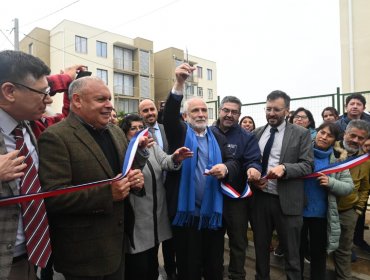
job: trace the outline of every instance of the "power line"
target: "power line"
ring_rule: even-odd
[[[14,47],[14,44],[2,30],[0,28],[0,31],[10,44]]]
[[[77,0],[57,10],[38,19],[31,22],[27,23],[23,25],[22,26],[22,27],[27,26],[44,19],[50,17],[50,16],[55,14],[75,4],[79,2],[81,0]]]
[[[113,71],[116,69],[110,66],[99,63],[97,63],[97,62],[75,54],[76,53],[71,53],[57,47],[51,46],[51,45],[37,39],[33,37],[26,34],[23,34],[24,36],[29,38],[40,43],[49,47],[67,54],[75,57],[83,61],[93,63],[99,66],[104,67]],[[167,79],[154,77],[154,79],[161,80],[170,81],[170,79]]]

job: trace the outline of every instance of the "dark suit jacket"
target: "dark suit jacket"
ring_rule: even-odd
[[[1,206],[0,209],[0,279],[8,279],[12,263],[14,251],[14,246],[16,239],[18,227],[18,223],[19,217],[21,211],[20,204],[13,204],[6,206]],[[6,182],[4,181],[0,181],[0,197],[9,197],[19,195],[19,191],[15,180]],[[7,150],[6,148],[4,139],[2,134],[0,132],[0,154],[7,154]],[[25,126],[31,138],[31,141],[37,150],[36,139],[29,125],[25,123]]]
[[[163,151],[167,153],[168,153],[168,144],[166,135],[165,130],[163,124],[159,123],[158,124],[160,131],[163,143]]]
[[[110,185],[89,188],[85,190],[46,199],[46,203],[51,229],[51,239],[55,265],[56,270],[66,274],[88,276],[106,275],[115,272],[120,264],[123,254],[124,224],[124,205],[123,201],[113,203]],[[39,139],[40,161],[40,177],[43,190],[51,190],[111,178],[115,176],[102,150],[87,130],[72,112],[65,120],[48,128]],[[108,129],[113,141],[121,164],[127,147],[127,141],[121,129],[113,125],[109,125]],[[140,166],[146,165],[144,160]]]
[[[277,189],[282,210],[285,215],[301,215],[304,207],[304,180],[299,178],[312,173],[314,164],[313,151],[311,143],[311,138],[309,130],[299,126],[291,124],[287,122],[283,139],[280,162],[280,164],[284,164],[286,168],[286,174],[283,178],[278,180]],[[263,132],[266,129],[267,125],[266,126],[257,128],[254,133],[259,141]]]
[[[169,148],[169,154],[171,154],[177,149],[183,146],[185,141],[187,126],[183,120],[179,117],[181,102],[181,100],[174,98],[173,94],[170,94],[166,102],[164,113],[163,122],[167,137]],[[181,170],[177,171],[172,171],[167,173],[165,185],[166,191],[168,210],[171,221],[176,214],[178,201],[179,185],[181,174]],[[225,137],[216,131],[213,132],[221,150],[223,162],[228,167],[228,175],[224,180],[233,185],[235,184],[234,180],[240,167],[239,163],[231,155],[227,146],[227,141]]]

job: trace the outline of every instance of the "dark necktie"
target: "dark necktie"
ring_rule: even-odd
[[[21,209],[23,222],[23,226],[26,239],[26,247],[29,261],[34,264],[41,267],[45,267],[51,253],[51,248],[49,234],[49,228],[45,206],[43,199],[36,200],[21,203]],[[18,125],[13,132],[16,142],[16,149],[20,151],[19,156],[25,156],[24,162],[28,165],[24,171],[25,176],[21,177],[20,186],[20,193],[21,195],[39,192],[41,188],[37,171],[30,153],[25,143],[21,125]]]
[[[276,132],[278,131],[277,128],[273,127],[270,130],[270,136],[266,144],[263,152],[262,163],[262,175],[265,175],[267,170],[268,162],[272,146],[274,141],[275,135]]]
[[[156,136],[155,131],[156,129],[153,127],[149,127],[149,132],[151,133],[152,137],[157,144],[159,145],[158,140]]]

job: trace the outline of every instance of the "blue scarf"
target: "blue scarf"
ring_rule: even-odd
[[[195,206],[195,171],[197,167],[197,155],[198,143],[196,135],[193,129],[188,124],[184,147],[185,146],[194,152],[194,157],[184,160],[181,172],[179,191],[177,212],[172,225],[179,226],[191,226],[194,220]],[[206,228],[211,229],[217,229],[222,227],[222,220],[223,198],[220,188],[220,183],[216,177],[212,176],[207,176],[206,183],[200,210],[198,229]],[[208,143],[208,168],[210,168],[216,164],[222,163],[222,158],[220,149],[215,137],[208,127],[206,135]]]

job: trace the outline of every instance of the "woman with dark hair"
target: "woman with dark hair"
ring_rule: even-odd
[[[182,147],[176,150],[172,155],[168,155],[153,141],[148,148],[150,154],[147,162],[142,171],[144,178],[144,196],[130,195],[129,200],[132,206],[135,218],[133,236],[133,243],[128,239],[126,243],[125,280],[135,280],[139,279],[152,280],[157,280],[159,275],[158,270],[158,249],[160,242],[172,238],[169,218],[167,212],[166,196],[162,178],[163,170],[179,170],[183,160],[192,156],[192,152],[187,147]],[[128,114],[122,121],[121,127],[129,141],[133,138],[136,133],[144,128],[144,123],[142,118],[136,114]]]
[[[312,113],[308,110],[302,107],[297,108],[290,119],[290,122],[295,124],[306,128],[310,130],[311,135],[311,139],[314,139],[316,135],[315,124],[315,122]]]
[[[337,110],[333,107],[328,107],[324,108],[321,114],[322,117],[324,122],[334,122],[339,119],[339,114]]]
[[[250,116],[245,116],[243,117],[242,117],[239,123],[240,126],[246,130],[250,132],[252,132],[255,128],[255,123],[252,117]]]
[[[310,279],[325,279],[326,269],[326,253],[330,253],[337,249],[339,244],[340,230],[339,216],[337,208],[337,196],[345,196],[352,192],[353,188],[352,178],[348,170],[327,175],[321,172],[319,177],[305,179],[304,188],[306,203],[303,214],[303,224],[301,238],[300,258],[302,275],[303,280],[304,262],[304,255],[308,248],[311,259],[310,270]],[[317,134],[315,139],[313,148],[314,152],[314,158],[315,172],[328,166],[329,164],[337,161],[333,152],[333,147],[339,135],[339,131],[335,123],[325,122],[317,128]],[[309,248],[306,247],[308,236],[310,240],[309,244]]]

